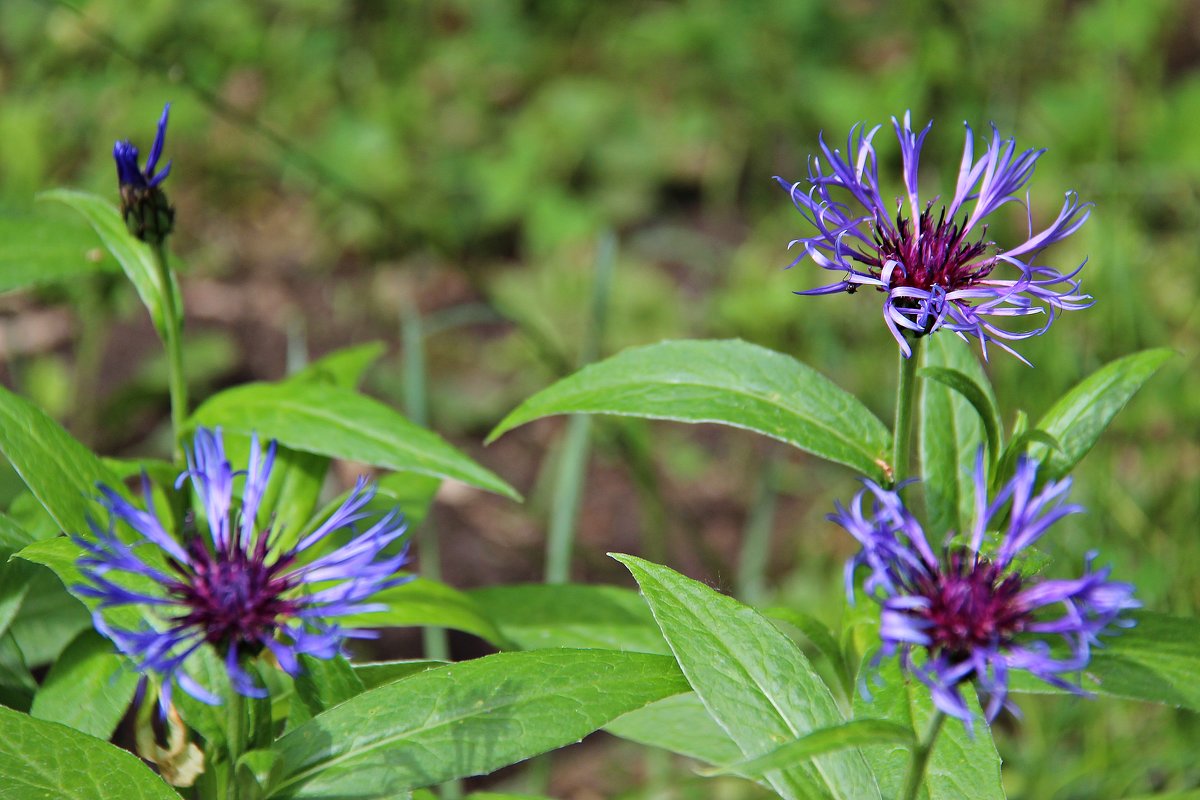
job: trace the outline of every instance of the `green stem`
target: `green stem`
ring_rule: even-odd
[[[942,711],[936,711],[928,727],[926,736],[913,752],[907,777],[904,792],[901,796],[904,800],[916,800],[923,781],[927,766],[933,747],[947,717]]]
[[[164,344],[168,366],[168,384],[171,407],[172,430],[175,456],[177,460],[182,460],[182,437],[188,414],[187,389],[183,366],[181,309],[176,305],[175,282],[168,264],[164,243],[159,243],[153,249],[157,266],[162,302]]]
[[[909,340],[912,354],[906,358],[903,352],[899,352],[899,374],[893,435],[892,474],[891,479],[894,486],[906,478],[911,461],[911,439],[917,383],[916,372],[919,365],[922,338]]]
[[[227,787],[225,800],[238,800],[240,794],[237,770],[237,763],[246,748],[247,718],[248,707],[243,696],[234,690],[229,692],[229,698],[227,708],[229,728],[227,732],[229,761],[228,766]]]

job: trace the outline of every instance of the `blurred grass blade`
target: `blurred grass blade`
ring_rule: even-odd
[[[547,542],[545,581],[551,585],[569,582],[570,566],[590,447],[591,418],[576,414],[569,419],[558,461]],[[595,261],[590,308],[590,318],[581,353],[580,365],[586,365],[598,358],[605,331],[609,296],[616,259],[616,237],[607,231],[599,240]]]
[[[895,744],[910,748],[915,744],[916,738],[909,728],[884,720],[862,719],[814,731],[763,756],[734,763],[720,768],[701,770],[701,775],[710,776],[733,774],[755,779],[773,770],[787,768],[820,755],[844,749],[874,745]]]

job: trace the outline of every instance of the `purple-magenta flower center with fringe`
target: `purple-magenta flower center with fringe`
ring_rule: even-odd
[[[993,645],[1005,648],[1013,644],[1016,635],[1026,629],[1028,610],[1021,605],[1019,598],[1023,581],[1018,573],[1006,573],[999,565],[963,549],[950,552],[942,569],[931,574],[922,574],[914,580],[910,590],[913,595],[927,598],[928,606],[914,609],[913,614],[928,621],[929,650],[935,656],[943,653],[953,662],[967,661],[976,648]]]

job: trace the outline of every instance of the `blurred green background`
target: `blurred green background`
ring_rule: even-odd
[[[111,142],[128,136],[146,152],[163,102],[173,102],[166,154],[175,163],[167,188],[178,209],[173,249],[185,266],[188,349],[196,398],[240,380],[277,377],[309,356],[376,337],[391,347],[368,388],[399,406],[414,403],[399,340],[403,319],[424,321],[429,423],[528,494],[525,507],[467,492],[443,492],[436,513],[447,580],[461,586],[538,579],[561,420],[532,425],[482,449],[485,432],[523,397],[576,368],[585,343],[596,243],[611,230],[619,248],[602,355],[664,338],[741,337],[791,354],[823,371],[890,420],[895,348],[871,294],[802,299],[790,293],[825,281],[810,264],[785,273],[787,243],[804,225],[772,175],[801,179],[820,132],[839,145],[853,122],[880,123],[911,108],[915,124],[936,120],[922,158],[922,193],[952,192],[966,119],[980,135],[991,121],[1023,147],[1048,147],[1029,188],[1035,224],[1050,222],[1068,188],[1095,204],[1090,223],[1046,259],[1063,268],[1090,257],[1082,276],[1096,306],[1061,318],[1049,334],[1019,346],[1034,370],[997,351],[988,367],[1009,422],[1019,407],[1037,419],[1060,393],[1106,361],[1148,346],[1170,346],[1180,353],[1135,399],[1077,471],[1074,497],[1090,510],[1064,522],[1050,552],[1071,568],[1095,547],[1156,611],[1200,612],[1200,381],[1196,369],[1200,195],[1200,3],[1159,0],[1088,2],[571,2],[324,2],[3,0],[0,4],[0,205],[8,214],[51,214],[31,200],[39,190],[68,185],[116,196]],[[628,583],[605,550],[639,551],[757,601],[802,605],[834,624],[841,612],[840,565],[851,546],[822,516],[856,489],[853,475],[741,432],[600,420],[580,520],[576,579]],[[144,311],[116,275],[0,296],[5,381],[44,405],[103,453],[161,452],[166,409],[162,367]],[[1198,788],[1200,726],[1192,714],[1114,701],[1022,698],[1025,720],[1003,719],[997,732],[1011,798],[1108,798]],[[652,762],[649,776],[626,764],[630,746],[609,742],[557,758],[552,790],[561,797],[743,797],[741,786],[699,781],[685,768]],[[764,579],[737,578],[746,527],[772,531]],[[897,148],[887,127],[876,140],[889,190],[899,192]],[[64,238],[79,233],[64,215]]]

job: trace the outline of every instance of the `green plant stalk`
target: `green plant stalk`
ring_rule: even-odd
[[[225,800],[239,800],[240,793],[237,772],[237,763],[246,748],[246,738],[248,727],[247,717],[249,708],[241,694],[234,690],[229,692],[227,707],[229,727],[227,732],[229,761],[226,787]]]
[[[182,461],[183,454],[182,437],[188,414],[187,388],[182,351],[182,309],[176,306],[175,281],[168,265],[164,242],[152,247],[155,256],[162,299],[163,333],[168,366],[168,386],[170,398],[174,454],[177,461]]]
[[[934,716],[931,720],[925,737],[913,751],[903,794],[900,796],[905,800],[916,800],[921,787],[932,750],[947,716],[940,710],[935,712]]]
[[[910,339],[911,355],[907,358],[899,351],[898,379],[893,437],[892,467],[891,484],[896,485],[906,478],[912,460],[911,445],[917,382],[917,370],[920,363],[922,338]]]
[[[578,511],[585,480],[591,433],[591,419],[586,415],[574,415],[569,419],[557,471],[548,536],[545,572],[545,583],[556,584],[568,582]],[[580,366],[586,366],[599,356],[606,326],[608,305],[615,263],[616,239],[612,231],[606,231],[599,238],[594,266],[594,279],[591,294],[590,320],[584,339],[580,356]]]

